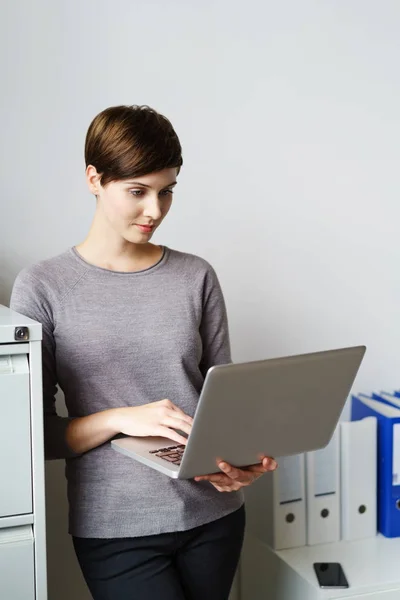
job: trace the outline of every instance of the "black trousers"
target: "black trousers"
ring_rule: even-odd
[[[245,521],[245,511],[243,507],[233,513],[215,521],[187,531],[132,538],[102,539],[73,537],[74,548],[85,579],[94,600],[228,600],[229,594],[240,555],[243,540]]]

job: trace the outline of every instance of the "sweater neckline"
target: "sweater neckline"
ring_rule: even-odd
[[[165,264],[169,255],[170,251],[166,246],[160,246],[162,249],[162,255],[158,261],[152,265],[144,269],[137,271],[118,271],[101,267],[90,262],[83,258],[83,257],[76,248],[74,245],[69,251],[72,256],[78,261],[86,267],[92,270],[119,276],[138,276],[152,272],[156,271]]]

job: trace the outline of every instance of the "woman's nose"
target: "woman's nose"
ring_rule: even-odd
[[[146,201],[143,212],[143,216],[150,218],[155,221],[161,217],[162,213],[160,203],[158,196],[155,197],[151,196]]]

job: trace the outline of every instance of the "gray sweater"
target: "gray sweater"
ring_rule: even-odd
[[[43,366],[45,445],[47,458],[66,458],[69,507],[69,532],[75,536],[104,538],[139,536],[189,529],[221,517],[239,508],[243,501],[242,493],[220,493],[210,483],[172,479],[113,450],[108,442],[80,456],[73,455],[65,443],[65,430],[69,420],[55,414],[55,395],[58,384],[64,393],[69,418],[84,416],[114,407],[133,406],[168,398],[188,414],[193,416],[207,369],[212,365],[230,362],[230,348],[225,303],[214,269],[202,258],[165,248],[162,259],[149,269],[134,273],[115,272],[89,264],[73,248],[56,257],[24,269],[15,280],[10,308],[43,323]]]

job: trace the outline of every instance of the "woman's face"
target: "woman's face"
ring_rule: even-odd
[[[170,209],[172,201],[173,189],[176,184],[177,168],[170,168],[129,180],[112,181],[103,187],[100,183],[96,169],[89,165],[86,172],[90,191],[97,196],[97,213],[111,228],[128,242],[140,244],[147,243]]]

